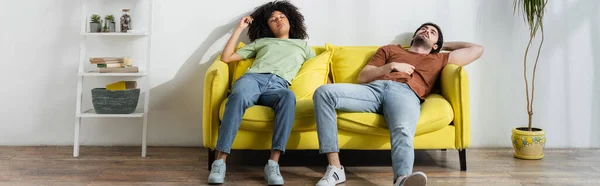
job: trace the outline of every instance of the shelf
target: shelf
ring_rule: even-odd
[[[90,71],[88,72],[78,73],[79,76],[103,76],[122,77],[142,77],[147,75],[147,72],[143,71],[141,71],[137,73],[100,73],[96,71]]]
[[[148,36],[149,34],[148,32],[130,33],[113,32],[109,33],[92,33],[84,32],[80,34],[82,35],[89,36]]]
[[[129,114],[98,114],[92,109],[89,110],[82,113],[80,113],[75,117],[104,117],[109,118],[113,117],[124,118],[138,118],[143,117],[144,113],[143,114],[143,110],[137,110],[133,113]]]
[[[79,40],[79,60],[77,74],[77,83],[75,113],[73,151],[73,157],[79,157],[80,147],[80,134],[83,122],[99,119],[113,118],[103,122],[108,124],[114,120],[121,119],[134,120],[136,121],[125,121],[129,123],[141,122],[141,157],[146,157],[147,147],[148,113],[150,98],[150,92],[149,81],[145,78],[149,78],[149,64],[151,60],[151,51],[152,45],[154,4],[155,0],[137,0],[132,3],[119,3],[108,5],[102,1],[88,2],[92,0],[84,0],[79,3],[80,7],[77,12],[81,13],[81,22],[80,29],[75,34]],[[93,105],[88,104],[84,107],[89,101],[84,101],[84,99],[94,101],[89,96],[89,91],[84,90],[85,80],[89,78],[98,80],[103,79],[146,79],[143,83],[139,84],[140,94],[144,98],[137,100],[142,103],[137,106],[135,112],[128,114],[99,114],[93,109]],[[118,9],[132,7],[136,13],[138,8],[140,13],[131,14],[134,18],[134,25],[138,25],[135,21],[139,20],[140,27],[128,32],[90,32],[89,25],[91,15],[95,13],[113,13],[113,15],[119,16]],[[106,70],[111,73],[101,73],[98,71],[107,72],[102,69],[90,68],[97,65],[85,62],[92,53],[97,53],[108,56],[117,55],[131,55],[141,59],[144,54],[145,54],[145,61],[135,60],[139,62],[144,62],[145,69],[138,66],[138,70],[121,69],[112,71]],[[122,46],[124,43],[133,42],[123,53],[115,48],[109,46]],[[89,44],[100,45],[98,50],[91,50],[88,54],[88,46]],[[107,39],[112,43],[104,43],[100,41]],[[145,51],[137,49],[143,49],[142,43],[145,43]],[[142,10],[147,4],[147,11]],[[142,21],[148,22],[144,27]]]

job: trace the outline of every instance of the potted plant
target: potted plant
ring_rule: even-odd
[[[107,32],[115,32],[116,30],[115,24],[114,17],[113,15],[109,15],[105,16],[105,25],[107,28]]]
[[[528,127],[519,127],[512,129],[512,140],[514,151],[514,157],[522,159],[541,159],[545,156],[543,152],[546,140],[545,131],[540,128],[536,128],[532,127],[532,121],[535,85],[535,80],[536,70],[544,38],[543,20],[546,7],[548,0],[514,0],[514,13],[521,13],[529,28],[529,41],[525,51],[523,62],[524,64],[524,75],[527,103],[528,123]],[[529,88],[529,84],[527,76],[527,59],[529,51],[534,39],[537,36],[538,30],[541,35],[541,40],[539,44],[537,54],[533,68],[531,82],[531,89]]]
[[[101,19],[100,15],[96,14],[93,14],[91,17],[90,28],[90,32],[101,32],[102,25],[101,23]]]

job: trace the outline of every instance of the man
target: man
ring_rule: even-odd
[[[420,104],[430,92],[443,67],[449,63],[464,66],[479,58],[483,52],[483,47],[479,45],[465,42],[443,42],[443,36],[439,27],[432,23],[425,23],[420,26],[413,35],[410,48],[405,49],[398,45],[388,45],[380,47],[360,73],[358,79],[359,84],[332,84],[324,85],[317,89],[313,97],[315,108],[315,113],[320,149],[320,153],[327,155],[329,165],[324,176],[317,184],[318,186],[333,185],[345,182],[345,174],[344,169],[339,160],[336,119],[336,109],[351,112],[368,112],[382,114],[384,117],[390,132],[392,165],[394,173],[394,185],[403,186],[426,185],[427,179],[426,175],[421,172],[412,173],[414,158],[413,140],[417,122],[420,116]],[[452,51],[448,53],[438,53],[442,50]]]

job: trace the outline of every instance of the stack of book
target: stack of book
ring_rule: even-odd
[[[138,73],[139,71],[138,67],[134,66],[131,66],[131,62],[130,61],[131,59],[119,57],[96,57],[94,58],[90,58],[90,63],[97,66],[99,74],[100,73]]]

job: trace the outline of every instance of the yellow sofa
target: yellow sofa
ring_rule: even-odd
[[[469,93],[467,73],[463,67],[450,64],[442,70],[438,83],[433,91],[422,104],[421,114],[417,127],[414,143],[414,149],[457,149],[459,153],[461,170],[466,170],[466,163],[465,150],[470,145]],[[357,83],[357,77],[359,72],[378,48],[377,46],[334,46],[326,43],[326,46],[317,46],[313,48],[317,56],[303,65],[291,87],[297,98],[295,122],[286,149],[290,150],[315,150],[319,149],[313,110],[312,94],[316,88],[326,83],[329,75],[334,78],[332,83]],[[205,76],[203,102],[203,144],[211,153],[216,146],[219,127],[223,113],[224,107],[232,82],[239,78],[252,63],[252,59],[227,64],[217,58],[209,68]],[[374,113],[354,113],[338,112],[339,149],[366,150],[390,150],[389,132],[382,116]],[[272,108],[256,105],[247,109],[232,147],[235,150],[270,150],[274,114]],[[209,154],[209,167],[214,158],[214,152]]]

